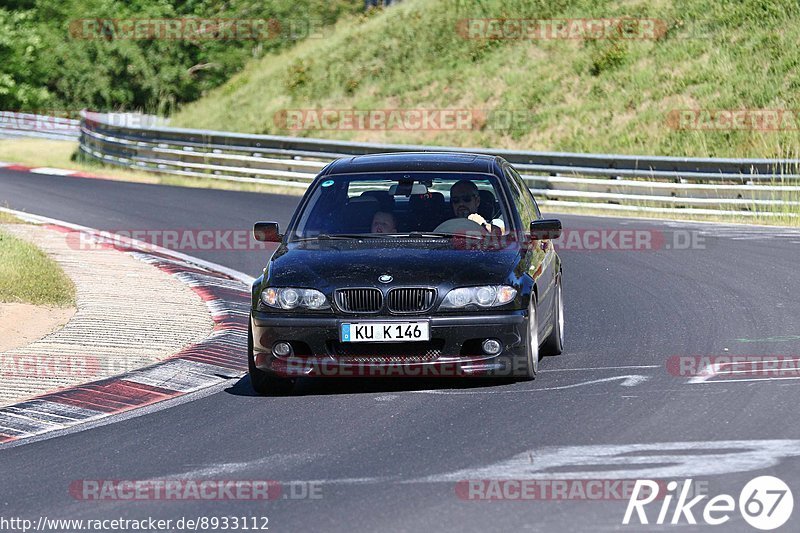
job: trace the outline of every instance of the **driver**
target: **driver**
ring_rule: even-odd
[[[477,186],[473,181],[467,180],[462,180],[457,182],[451,187],[450,194],[450,200],[455,215],[459,218],[466,218],[480,225],[490,233],[501,234],[503,230],[500,226],[493,224],[495,221],[490,222],[483,218],[477,211],[480,204],[480,197]]]

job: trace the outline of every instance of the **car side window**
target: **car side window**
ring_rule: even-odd
[[[522,195],[518,185],[510,172],[508,166],[504,170],[511,194],[511,198],[519,215],[520,220],[525,228],[529,223],[527,209],[522,199]]]
[[[510,187],[512,198],[517,208],[522,224],[526,229],[530,224],[530,222],[537,219],[536,212],[527,195],[520,187],[520,181],[516,178],[511,167],[506,167],[505,171]]]
[[[523,202],[527,204],[529,211],[532,215],[531,220],[537,220],[542,218],[538,205],[529,188],[517,171],[513,167],[509,167],[509,170],[514,177],[522,190]]]

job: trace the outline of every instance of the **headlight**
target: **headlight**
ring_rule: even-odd
[[[265,305],[269,307],[281,309],[294,309],[299,307],[314,310],[328,309],[330,306],[324,294],[318,290],[312,289],[288,288],[273,288],[271,287],[264,290],[261,295],[261,302]]]
[[[463,308],[469,305],[475,305],[479,307],[493,307],[503,305],[513,300],[518,292],[511,286],[500,285],[502,286],[490,286],[468,287],[453,289],[446,295],[440,308],[449,309]]]

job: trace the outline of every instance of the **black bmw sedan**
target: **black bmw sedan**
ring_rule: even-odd
[[[368,155],[338,159],[324,168],[305,193],[284,234],[274,222],[256,222],[254,232],[256,240],[280,243],[253,287],[249,339],[249,371],[253,388],[260,393],[281,393],[290,390],[295,379],[303,376],[419,377],[502,376],[533,380],[542,355],[560,354],[563,345],[564,327],[561,261],[551,242],[562,232],[559,220],[543,219],[534,198],[516,170],[502,158],[485,155],[427,152]]]

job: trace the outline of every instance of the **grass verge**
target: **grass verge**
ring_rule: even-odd
[[[3,211],[0,211],[0,224],[20,224],[24,222],[12,215]]]
[[[75,287],[57,263],[32,244],[12,236],[0,229],[0,302],[25,303],[63,307],[75,306]],[[0,217],[6,216],[0,212]]]

